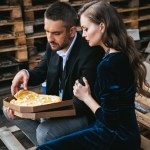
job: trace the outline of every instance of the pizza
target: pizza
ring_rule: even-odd
[[[38,93],[28,90],[21,90],[19,91],[14,95],[15,99],[13,99],[9,102],[12,104],[20,106],[37,106],[49,104],[54,103],[60,102],[62,101],[60,97],[59,96],[51,95],[38,94]]]

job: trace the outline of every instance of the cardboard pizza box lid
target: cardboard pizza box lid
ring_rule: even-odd
[[[38,112],[42,111],[49,110],[57,108],[60,108],[68,106],[73,106],[73,100],[67,100],[56,103],[49,104],[38,106],[18,106],[10,103],[11,100],[15,98],[12,96],[10,97],[8,97],[3,100],[3,105],[6,107],[8,107],[15,111],[22,113]]]

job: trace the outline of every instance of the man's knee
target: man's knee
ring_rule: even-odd
[[[42,124],[41,124],[37,127],[36,132],[36,136],[38,144],[40,145],[50,140],[52,140],[56,138],[52,131],[54,130],[50,128],[52,127],[48,126],[48,127]]]

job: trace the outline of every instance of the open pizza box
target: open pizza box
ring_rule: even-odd
[[[71,116],[75,116],[76,114],[73,103],[73,100],[67,100],[56,103],[49,104],[45,105],[37,106],[18,106],[10,103],[10,101],[15,97],[11,96],[13,97],[8,97],[3,100],[3,105],[6,107],[8,107],[14,111],[14,115],[18,116],[18,117],[31,119],[46,118],[62,117]]]

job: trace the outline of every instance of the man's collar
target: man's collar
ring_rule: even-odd
[[[77,37],[77,33],[76,33],[71,44],[65,53],[63,50],[61,50],[57,51],[57,54],[62,57],[66,55],[67,57],[69,55],[74,44]]]

